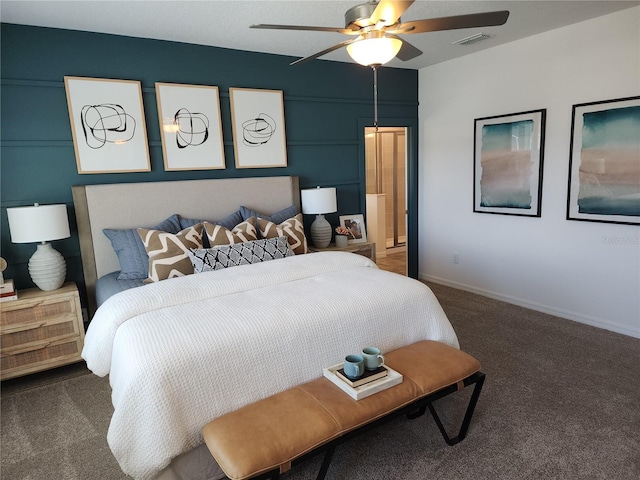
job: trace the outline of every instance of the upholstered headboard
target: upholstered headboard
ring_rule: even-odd
[[[300,211],[300,198],[298,177],[281,176],[226,179],[212,179],[160,182],[107,184],[103,185],[84,185],[72,187],[84,273],[90,312],[95,311],[95,284],[98,278],[106,274],[120,269],[118,259],[108,239],[101,231],[106,228],[123,229],[155,225],[173,214],[178,214],[184,217],[211,220],[219,220],[234,212],[242,205],[268,215],[294,204]]]

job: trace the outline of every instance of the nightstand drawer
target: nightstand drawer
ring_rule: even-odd
[[[1,313],[0,325],[5,329],[13,326],[22,325],[26,323],[37,323],[38,321],[49,320],[56,317],[77,316],[75,299],[73,295],[65,295],[50,299],[35,299],[13,304],[3,305]]]
[[[73,338],[51,342],[47,342],[42,345],[34,346],[20,350],[17,350],[10,354],[0,353],[0,362],[2,375],[1,379],[3,380],[48,368],[71,363],[76,360],[81,360],[82,338]]]
[[[12,353],[6,350],[11,350],[32,344],[41,344],[46,341],[53,341],[62,339],[67,337],[79,335],[78,323],[75,315],[66,315],[55,320],[45,321],[24,325],[16,326],[12,328],[4,328],[0,337],[0,345],[2,353]]]

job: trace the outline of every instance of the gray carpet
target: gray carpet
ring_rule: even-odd
[[[466,440],[452,448],[445,444],[429,414],[414,420],[400,418],[337,448],[327,479],[373,480],[381,479],[433,480],[594,479],[637,480],[640,476],[640,340],[635,339],[438,285],[431,285],[457,332],[463,349],[481,360],[487,379]],[[107,446],[106,435],[111,410],[109,381],[91,375],[79,366],[2,383],[1,407],[1,478],[20,480],[60,479],[65,480],[125,479]],[[453,430],[459,425],[469,393],[465,391],[435,403],[446,425]],[[283,476],[283,480],[314,480],[321,459],[316,456]]]

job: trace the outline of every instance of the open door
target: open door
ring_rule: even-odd
[[[406,127],[379,127],[377,133],[375,127],[365,127],[366,184],[367,202],[367,224],[370,238],[376,243],[376,261],[381,268],[405,275],[407,275],[407,146]]]

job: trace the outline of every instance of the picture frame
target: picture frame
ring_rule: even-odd
[[[541,209],[545,136],[546,108],[522,112],[474,119],[474,212],[482,213],[537,217],[541,217]]]
[[[145,118],[142,100],[142,90],[140,81],[66,76],[64,81],[78,174],[85,174],[147,172],[151,170]]]
[[[191,85],[156,82],[155,87],[165,171],[226,169],[218,86]]]
[[[567,202],[567,220],[573,220],[634,225],[640,225],[640,135],[640,96],[635,96],[573,105],[572,114]]]
[[[233,87],[229,89],[234,145],[235,165],[237,169],[246,168],[262,168],[287,167],[286,139],[285,130],[283,92],[279,90],[264,90]]]
[[[348,244],[365,243],[367,242],[366,228],[363,214],[355,214],[353,215],[342,215],[339,217],[340,225],[348,229],[351,233],[348,237]]]

